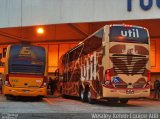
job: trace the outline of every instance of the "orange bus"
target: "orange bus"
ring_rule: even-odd
[[[3,94],[8,98],[11,96],[26,96],[39,97],[41,98],[47,95],[47,70],[47,66],[48,62],[47,57],[47,53],[46,49],[40,46],[29,45],[21,44],[14,44],[16,45],[11,45],[7,47],[6,58],[5,66],[4,70],[3,83],[4,81],[3,90]]]
[[[150,59],[149,55],[150,51],[150,43],[148,31],[146,28],[141,27],[137,26],[125,25],[107,25],[102,28],[93,34],[88,37],[82,42],[75,47],[64,54],[61,58],[59,68],[59,79],[61,82],[59,88],[61,91],[63,96],[67,95],[72,96],[79,96],[83,101],[87,101],[91,103],[95,100],[101,99],[105,99],[113,101],[114,100],[121,103],[127,103],[129,99],[136,98],[144,98],[150,96]]]

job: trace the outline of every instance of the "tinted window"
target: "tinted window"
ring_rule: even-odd
[[[9,63],[9,73],[25,73],[34,74],[32,73],[37,74],[44,74],[46,59],[45,49],[43,47],[28,45],[29,46],[18,45],[15,45],[11,46],[10,52]]]
[[[88,54],[92,52],[97,50],[98,48],[102,47],[102,43],[103,35],[104,31],[103,33],[103,29],[101,30],[91,37],[84,41],[84,44],[83,55]]]
[[[76,47],[72,50],[68,52],[68,56],[67,54],[64,55],[62,59],[62,63],[65,64],[65,60],[69,61],[68,62],[68,63],[72,63],[71,62],[76,60],[80,57],[82,56],[90,53],[97,50],[98,48],[102,47],[102,43],[103,35],[104,32],[102,28],[100,31],[95,34],[91,37],[90,37],[84,41],[83,42],[82,44]]]
[[[82,45],[80,46],[79,46],[73,50],[74,51],[69,52],[69,63],[73,61],[78,59],[81,55],[83,49],[83,45]]]
[[[110,29],[110,35],[109,33],[110,38],[110,42],[128,42],[133,43],[131,42],[135,43],[133,42],[138,43],[144,43],[148,44],[148,34],[146,30],[146,29],[141,28],[137,27],[132,27],[116,26],[112,26]]]

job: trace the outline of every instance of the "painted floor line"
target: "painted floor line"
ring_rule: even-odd
[[[46,101],[49,105],[53,105],[53,102],[49,100],[46,98],[42,100]]]

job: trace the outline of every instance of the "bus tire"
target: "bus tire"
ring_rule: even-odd
[[[89,89],[87,92],[87,99],[88,103],[93,104],[94,104],[94,101],[91,97],[91,93]]]
[[[127,104],[128,103],[128,99],[120,99],[120,103],[123,104]]]
[[[86,91],[82,90],[81,91],[80,97],[83,102],[87,102],[87,95]]]

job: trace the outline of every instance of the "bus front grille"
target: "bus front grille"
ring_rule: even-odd
[[[132,55],[128,55],[118,54],[116,55],[112,55],[112,57],[110,57],[111,60],[113,64],[113,68],[116,73],[119,74],[125,74],[132,75],[139,74],[143,74],[146,68],[146,63],[147,65],[148,59],[147,60],[146,56]]]

